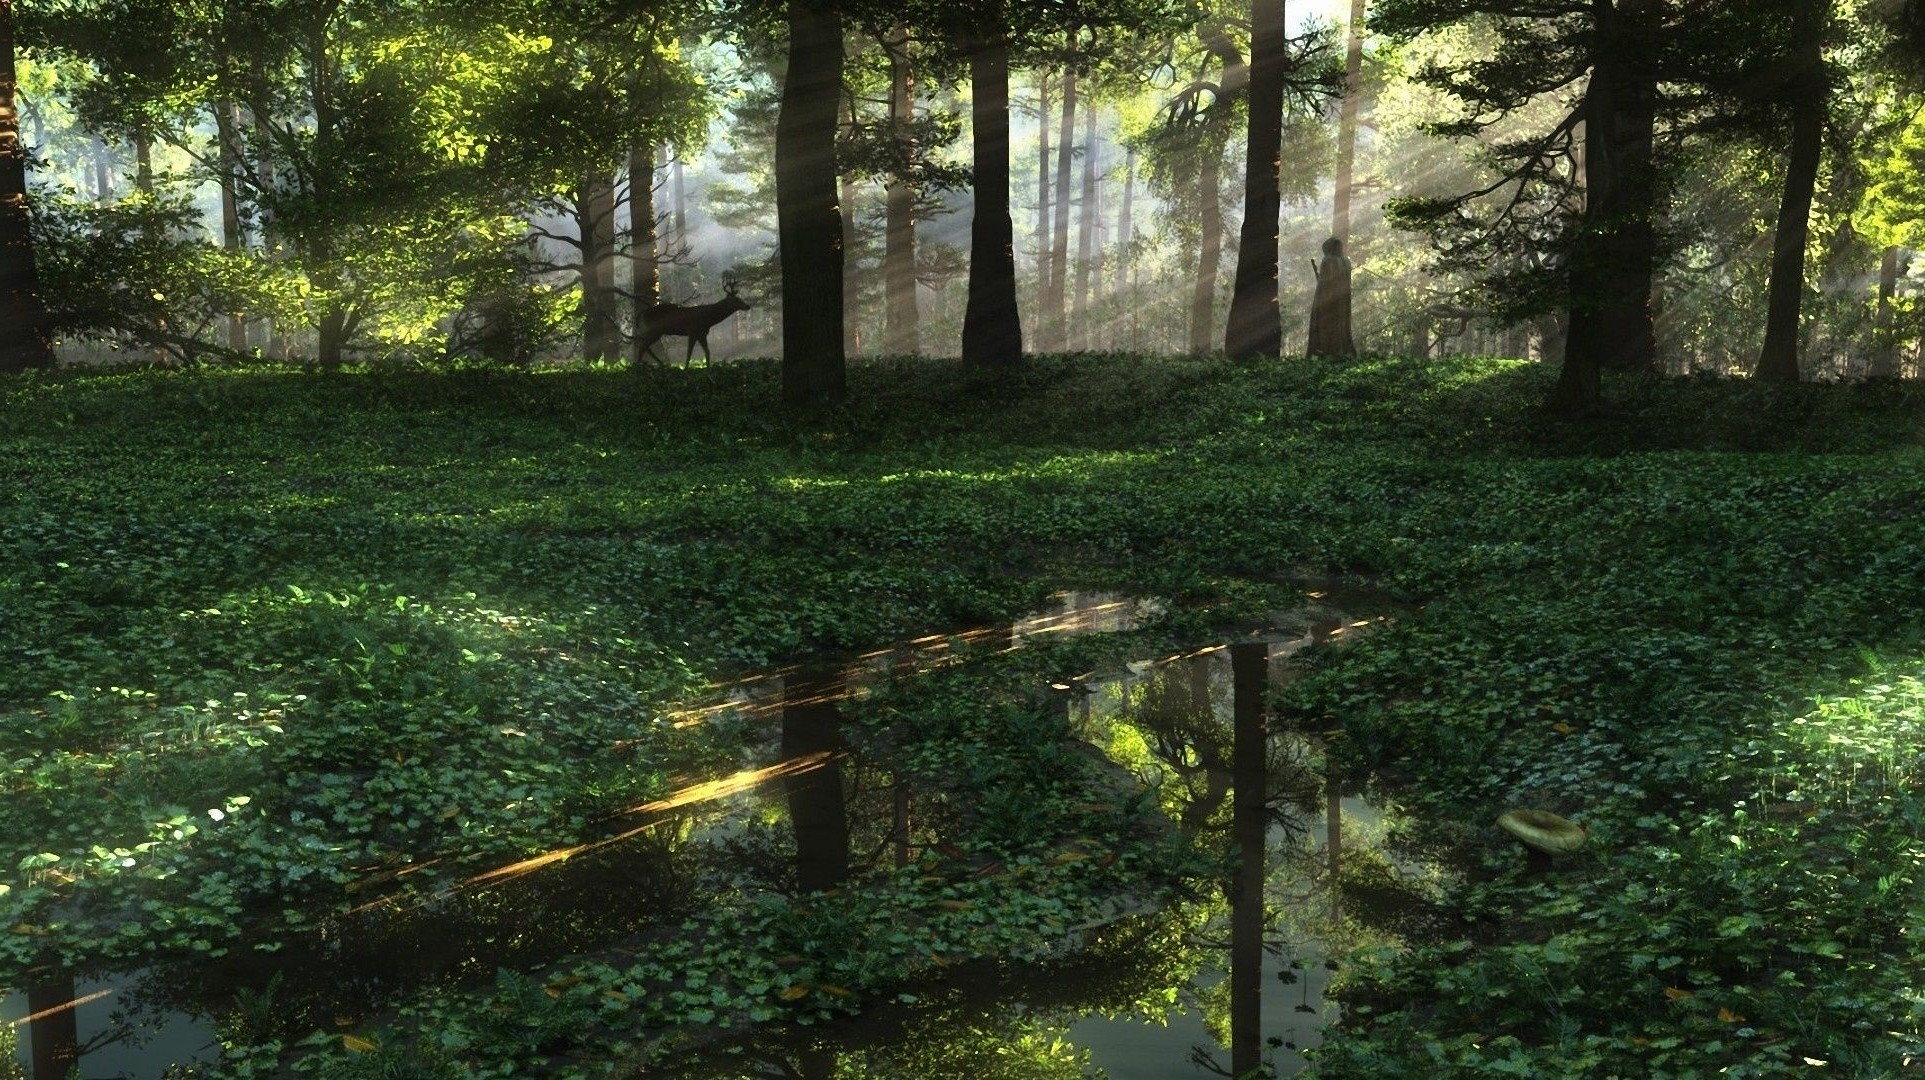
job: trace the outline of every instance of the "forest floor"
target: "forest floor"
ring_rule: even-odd
[[[772,364],[661,372],[425,373],[155,372],[32,379],[0,387],[0,926],[0,988],[66,971],[272,956],[352,908],[436,898],[493,867],[608,836],[610,814],[662,800],[739,762],[713,729],[672,711],[720,680],[809,657],[842,657],[933,631],[1006,622],[1068,588],[1161,598],[1175,615],[1148,632],[1170,642],[1291,601],[1309,576],[1367,582],[1411,606],[1395,625],[1313,658],[1274,703],[1285,721],[1341,730],[1341,769],[1395,795],[1394,844],[1457,851],[1466,870],[1433,899],[1448,933],[1370,938],[1338,967],[1346,1020],[1314,1057],[1325,1076],[1760,1076],[1824,1066],[1843,1076],[1890,1076],[1925,1059],[1925,388],[1617,380],[1617,417],[1565,426],[1537,415],[1548,373],[1504,360],[1237,362],[1091,357],[1041,360],[1007,383],[972,384],[945,362],[859,363],[848,409],[802,422],[784,417]],[[1034,942],[1079,924],[1138,878],[1178,879],[1142,831],[1090,799],[1090,777],[1015,682],[1102,659],[1092,640],[920,683],[855,719],[900,773],[1002,794],[957,817],[943,848],[981,873],[898,872],[887,912],[923,905],[889,942],[844,940],[822,926],[875,924],[877,890],[842,890],[818,906],[695,903],[671,888],[649,902],[689,916],[674,942],[637,923],[571,925],[565,974],[537,953],[484,957],[488,984],[387,1002],[345,1033],[314,1012],[239,993],[219,1021],[233,1071],[298,1055],[340,1075],[500,1075],[660,1058],[678,1025],[827,1018],[885,1000],[961,958],[1049,957]],[[1545,876],[1524,873],[1491,821],[1514,805],[1557,810],[1589,829],[1589,851]],[[458,914],[493,943],[506,916],[476,900]]]

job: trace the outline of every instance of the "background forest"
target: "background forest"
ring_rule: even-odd
[[[818,1080],[1527,1077],[1900,1076],[1925,1062],[1925,370],[1925,0],[49,0],[0,8],[0,1078],[657,1076]]]

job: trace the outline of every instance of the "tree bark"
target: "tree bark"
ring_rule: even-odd
[[[49,318],[39,294],[27,199],[25,149],[21,141],[15,95],[16,77],[12,0],[0,0],[0,373],[54,366]]]
[[[583,177],[578,213],[579,231],[582,243],[580,275],[582,295],[584,356],[591,361],[611,361],[617,356],[619,335],[617,328],[614,283],[615,252],[614,247],[614,186],[610,177],[598,170]]]
[[[846,358],[843,329],[844,313],[842,211],[838,203],[836,142],[844,62],[842,23],[835,8],[796,0],[788,5],[789,65],[783,85],[777,128],[776,165],[779,246],[783,281],[783,397],[789,405],[808,408],[838,405],[846,394]]]
[[[142,193],[151,195],[154,190],[154,175],[152,163],[152,136],[143,128],[137,128],[133,136],[136,164],[136,189]]]
[[[917,289],[914,205],[916,190],[907,176],[892,176],[887,189],[885,240],[885,350],[892,355],[912,355],[920,353],[920,327]],[[909,56],[910,33],[906,24],[898,24],[891,47],[891,115],[897,126],[898,137],[905,138],[915,116],[915,79]],[[903,157],[910,160],[916,151],[913,145]]]
[[[817,756],[821,764],[785,778],[787,801],[796,844],[796,876],[799,893],[815,893],[837,887],[847,878],[850,864],[850,838],[840,757],[843,750],[841,708],[835,703],[844,693],[840,677],[832,670],[811,669],[785,680],[781,725],[782,750],[785,761]]]
[[[1008,369],[1022,363],[1022,333],[1016,295],[1012,223],[1010,211],[1009,68],[1006,18],[998,4],[989,38],[978,42],[970,57],[971,69],[975,212],[972,223],[968,303],[964,318],[962,356],[965,367],[981,370]]]
[[[1075,123],[1079,93],[1077,72],[1072,68],[1065,70],[1063,80],[1063,99],[1055,184],[1056,196],[1050,279],[1041,329],[1041,347],[1046,351],[1059,351],[1066,345],[1066,315],[1068,258]]]
[[[1036,296],[1038,319],[1047,306],[1048,288],[1051,259],[1050,229],[1051,225],[1051,173],[1053,166],[1050,135],[1051,114],[1050,73],[1045,69],[1038,76],[1039,103],[1038,118],[1039,160],[1038,165],[1039,191],[1036,224],[1036,263],[1037,285]],[[1039,325],[1036,332],[1039,342],[1047,336]]]
[[[1090,329],[1089,320],[1091,275],[1096,257],[1095,242],[1096,223],[1100,208],[1098,202],[1098,179],[1099,157],[1097,143],[1097,109],[1093,106],[1085,109],[1084,156],[1082,175],[1082,201],[1078,224],[1078,260],[1075,275],[1075,289],[1071,319],[1073,337],[1071,347],[1079,351],[1090,349]]]
[[[1198,182],[1201,239],[1198,268],[1193,290],[1189,337],[1189,353],[1199,355],[1209,352],[1213,345],[1214,311],[1222,253],[1221,168],[1222,147],[1217,146],[1209,133],[1205,131],[1203,153]]]
[[[216,131],[219,147],[220,186],[223,248],[231,255],[238,257],[246,243],[239,210],[239,186],[242,167],[238,142],[241,117],[238,103],[215,101],[212,106],[216,122]],[[237,353],[245,353],[248,347],[246,320],[240,312],[228,314],[226,321],[227,348]]]
[[[1226,329],[1225,350],[1233,358],[1279,357],[1282,351],[1282,333],[1279,303],[1280,185],[1284,84],[1288,63],[1284,0],[1253,0],[1245,202],[1234,291]]]
[[[660,275],[657,261],[658,233],[655,199],[655,163],[658,152],[654,146],[638,142],[631,146],[628,162],[631,229],[629,261],[632,322],[636,337],[633,364],[639,367],[645,360],[639,339],[647,311],[660,303]]]
[[[1232,826],[1238,853],[1231,886],[1231,958],[1230,969],[1232,1075],[1239,1077],[1257,1076],[1262,1070],[1263,1037],[1261,1015],[1266,837],[1269,822],[1267,766],[1268,732],[1265,702],[1268,692],[1268,646],[1257,642],[1231,645],[1233,687]]]
[[[1355,249],[1351,242],[1352,206],[1355,189],[1355,156],[1362,85],[1362,60],[1368,0],[1352,0],[1347,37],[1345,90],[1340,108],[1338,149],[1333,204],[1333,235],[1344,242],[1354,261]]]
[[[674,243],[679,250],[687,251],[689,244],[685,162],[681,148],[677,147],[674,154],[672,170],[673,201]]]
[[[1874,324],[1874,343],[1871,361],[1866,371],[1869,379],[1890,379],[1898,377],[1898,355],[1893,305],[1900,268],[1900,253],[1898,247],[1888,247],[1884,249],[1879,282],[1879,292]]]
[[[1798,37],[1797,67],[1791,86],[1794,107],[1792,142],[1775,239],[1765,342],[1755,371],[1756,377],[1771,383],[1794,384],[1800,380],[1799,336],[1811,211],[1821,159],[1826,107],[1825,103],[1822,36],[1813,25]]]

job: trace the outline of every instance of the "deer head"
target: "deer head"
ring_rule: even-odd
[[[721,303],[736,311],[746,311],[752,306],[738,295],[739,283],[737,279],[731,275],[723,280],[725,295]]]

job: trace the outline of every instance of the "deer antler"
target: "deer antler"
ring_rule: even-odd
[[[739,281],[732,275],[724,277],[723,282],[726,295],[733,296],[737,294],[739,287]]]

